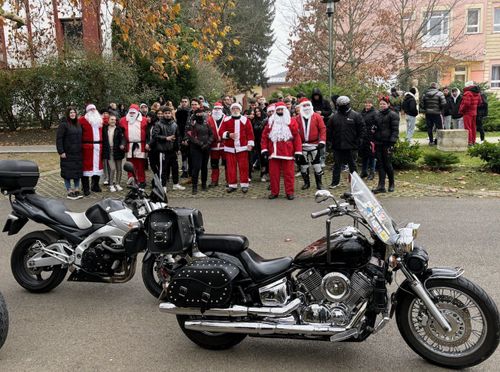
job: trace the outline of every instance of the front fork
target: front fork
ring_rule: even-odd
[[[430,313],[441,327],[447,332],[450,332],[452,329],[449,323],[439,310],[432,300],[429,294],[420,280],[411,272],[405,267],[404,263],[400,263],[399,267],[407,279],[410,285],[414,292],[424,303]]]

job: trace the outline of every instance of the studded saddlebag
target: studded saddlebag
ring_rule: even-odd
[[[239,272],[239,269],[234,265],[224,260],[213,258],[202,258],[194,261],[180,269],[174,276],[168,287],[167,294],[167,300],[179,307],[195,307],[204,310],[211,308],[222,308],[229,307],[232,293],[232,282]]]

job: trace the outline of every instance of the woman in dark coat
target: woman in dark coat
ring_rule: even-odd
[[[265,121],[266,117],[263,111],[260,107],[256,107],[254,111],[254,119],[252,120],[252,124],[254,132],[255,142],[255,146],[253,152],[253,166],[257,169],[261,169],[261,181],[265,182],[264,175],[268,173],[266,169],[267,165],[261,153],[261,139],[263,130],[265,125]]]
[[[392,154],[399,135],[399,114],[389,108],[389,102],[384,98],[379,101],[380,110],[376,119],[376,125],[374,129],[373,136],[375,143],[375,149],[377,161],[377,166],[379,177],[378,186],[372,191],[375,193],[386,193],[385,184],[386,175],[389,180],[389,186],[388,191],[393,192],[395,188],[395,181],[394,172],[392,164]]]
[[[80,193],[80,179],[83,175],[82,168],[82,129],[78,121],[77,110],[73,107],[69,107],[65,117],[61,122],[58,128],[56,140],[56,144],[57,150],[60,156],[60,160],[61,176],[64,180],[67,191],[67,198],[74,200],[84,197]],[[71,180],[73,180],[73,187],[71,187]]]

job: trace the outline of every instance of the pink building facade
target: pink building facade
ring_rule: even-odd
[[[453,45],[450,50],[451,60],[442,67],[439,78],[442,85],[446,85],[455,80],[483,82],[488,82],[491,90],[500,95],[500,0],[459,0],[453,8],[449,8],[450,0],[441,0],[429,18],[428,25],[428,34],[423,41],[422,48],[431,51],[433,46],[438,46],[447,42]],[[427,4],[427,0],[423,0],[422,4]]]

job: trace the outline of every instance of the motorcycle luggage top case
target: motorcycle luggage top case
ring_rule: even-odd
[[[232,290],[232,282],[239,272],[239,269],[234,265],[224,260],[212,258],[202,258],[194,261],[180,269],[175,275],[168,287],[167,294],[167,300],[179,307],[193,307],[205,310],[212,308],[226,308],[230,306]]]
[[[35,162],[24,160],[0,160],[0,190],[11,194],[25,192],[33,192],[39,178],[39,168]]]

